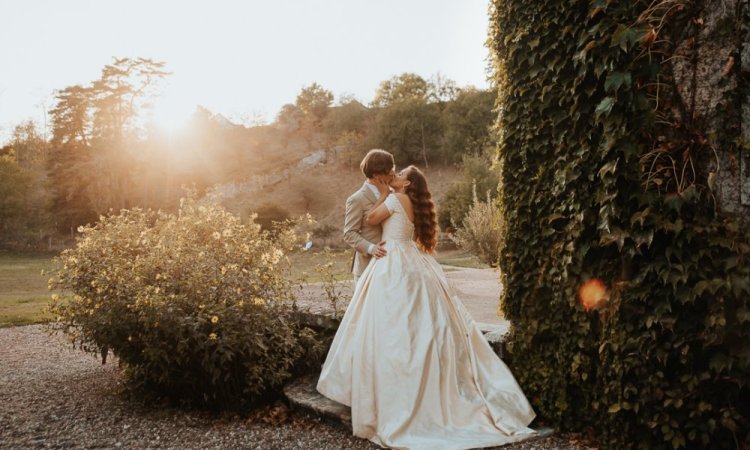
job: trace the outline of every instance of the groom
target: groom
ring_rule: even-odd
[[[380,258],[386,255],[384,247],[385,242],[381,241],[382,229],[381,225],[367,225],[366,216],[369,210],[379,199],[380,194],[373,181],[379,179],[390,182],[395,175],[395,165],[393,155],[382,149],[372,149],[366,155],[359,166],[367,179],[361,188],[352,194],[347,200],[346,205],[344,229],[344,240],[355,249],[352,265],[352,272],[356,283],[372,257]]]

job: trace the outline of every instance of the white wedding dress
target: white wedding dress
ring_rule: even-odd
[[[383,446],[400,449],[466,449],[500,445],[528,438],[534,431],[526,427],[536,415],[508,368],[493,351],[460,300],[454,295],[440,266],[433,257],[419,250],[412,238],[414,229],[397,197],[391,194],[385,202],[392,215],[382,224],[387,256],[380,259],[373,258],[358,281],[354,294],[333,341],[317,385],[318,392],[351,408],[353,434]]]

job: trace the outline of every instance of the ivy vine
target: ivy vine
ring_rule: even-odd
[[[513,325],[508,344],[510,365],[540,415],[562,429],[596,431],[604,448],[735,448],[750,445],[750,233],[738,218],[718,212],[713,188],[720,154],[739,156],[740,96],[747,94],[747,81],[738,64],[721,67],[721,82],[730,87],[709,117],[699,115],[679,91],[672,70],[677,53],[698,59],[696,39],[705,39],[708,2],[677,0],[618,2],[599,0],[539,1],[532,5],[519,0],[492,0],[490,37],[498,92],[501,178],[500,199],[506,225],[500,258],[504,287],[502,309]],[[715,27],[711,38],[733,49],[731,57],[739,62],[739,49],[746,35],[740,3]],[[609,288],[609,303],[599,311],[585,311],[578,298],[578,288],[590,278],[604,279]]]

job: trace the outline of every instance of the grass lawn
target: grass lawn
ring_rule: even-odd
[[[50,317],[43,312],[51,295],[47,288],[48,275],[42,275],[42,269],[46,272],[53,268],[52,257],[48,255],[35,256],[0,253],[0,327],[46,322]],[[315,270],[318,267],[332,261],[333,265],[327,272],[333,275],[335,280],[342,281],[351,279],[351,249],[326,252],[304,252],[298,251],[289,255],[291,262],[291,277],[296,282],[308,282],[312,283],[324,281],[328,275]],[[438,253],[437,259],[440,264],[451,266],[473,268],[486,268],[490,267],[471,255],[459,250],[450,250]],[[447,272],[457,269],[446,268]]]
[[[41,275],[42,270],[48,271],[53,268],[52,257],[48,255],[32,256],[0,253],[0,327],[44,322],[50,319],[42,312],[51,296],[47,288],[48,275]]]

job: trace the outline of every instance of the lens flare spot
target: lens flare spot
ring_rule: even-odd
[[[579,289],[579,297],[583,307],[588,311],[601,308],[609,299],[609,294],[606,285],[601,279],[593,278],[583,283]]]

